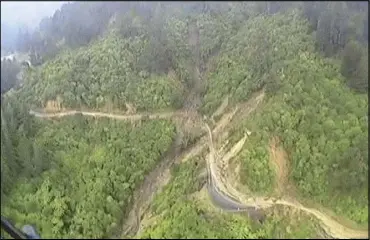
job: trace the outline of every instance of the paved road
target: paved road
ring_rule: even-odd
[[[355,230],[344,226],[332,219],[324,213],[320,212],[319,210],[307,208],[288,201],[282,200],[273,201],[272,199],[267,200],[259,199],[258,202],[268,203],[268,205],[275,205],[273,204],[284,205],[294,207],[312,214],[314,215],[324,223],[323,227],[327,233],[334,237],[341,238],[368,238],[368,232],[365,230]],[[260,210],[246,206],[224,194],[218,189],[213,178],[215,176],[211,173],[209,161],[207,167],[209,177],[208,180],[208,192],[213,204],[227,212],[248,212],[249,216],[254,219],[257,217],[260,221],[262,215]],[[186,116],[186,113],[179,111],[175,112],[159,113],[155,114],[151,113],[146,114],[124,115],[95,112],[71,111],[52,114],[35,112],[31,110],[30,114],[40,117],[46,118],[55,117],[63,117],[63,116],[79,114],[97,117],[105,117],[118,119],[137,120],[146,117],[150,119],[162,118],[166,118],[174,116]],[[209,132],[210,142],[210,151],[213,156],[215,156],[215,150],[213,149],[212,132],[206,124]],[[224,123],[218,124],[221,126],[216,126],[213,133],[220,131],[229,120],[230,122],[229,116],[227,116]],[[200,152],[207,144],[202,145],[196,152]],[[254,205],[251,201],[249,205]],[[223,120],[219,121],[223,123]],[[253,200],[254,203],[257,200]]]

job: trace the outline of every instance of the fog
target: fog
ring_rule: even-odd
[[[1,1],[1,24],[26,26],[32,29],[37,27],[42,18],[49,16],[52,16],[54,12],[62,6],[65,2],[60,1],[50,2],[7,2]]]
[[[15,42],[17,41],[17,35],[20,28],[27,28],[32,31],[38,26],[41,20],[45,17],[52,16],[56,10],[60,8],[67,1],[53,2],[11,2],[1,1],[1,51],[3,56],[5,50],[9,50],[14,49]]]

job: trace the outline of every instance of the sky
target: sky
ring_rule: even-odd
[[[36,28],[43,17],[52,16],[56,10],[61,8],[60,7],[65,3],[68,1],[56,1],[50,2],[44,1],[46,2],[37,1],[39,2],[26,1],[22,2],[10,1],[1,1],[1,24],[5,23],[11,25],[25,25],[32,29]]]

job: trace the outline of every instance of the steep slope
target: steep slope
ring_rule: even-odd
[[[266,81],[260,83],[265,85],[270,98],[266,104],[253,115],[251,120],[245,120],[237,124],[233,132],[237,135],[230,137],[236,140],[241,138],[245,129],[254,132],[248,145],[238,158],[242,164],[240,172],[241,179],[253,193],[271,193],[274,175],[268,157],[268,140],[274,137],[279,137],[288,154],[290,168],[289,173],[289,179],[297,189],[296,193],[302,197],[313,200],[361,224],[367,223],[368,217],[368,208],[367,185],[368,151],[366,145],[368,127],[367,123],[366,110],[368,105],[367,96],[355,93],[343,84],[343,78],[339,75],[339,66],[309,51],[313,48],[313,43],[307,35],[300,20],[292,15],[288,17],[276,15],[266,20],[261,17],[251,21],[253,25],[241,30],[232,41],[235,50],[234,54],[230,54],[230,62],[243,62],[248,63],[248,52],[240,51],[247,44],[251,44],[260,35],[270,33],[266,38],[271,49],[267,54],[276,51],[273,55],[268,55],[263,62],[271,61],[268,73]],[[210,85],[215,86],[221,83],[222,78],[210,78]],[[255,83],[247,78],[241,83],[245,86],[251,86]],[[252,69],[256,66],[265,66],[249,62]],[[210,88],[210,94],[216,92],[218,88]],[[264,56],[257,52],[252,57]],[[292,29],[291,33],[284,28]],[[277,37],[273,37],[275,33],[279,33]],[[234,81],[232,77],[230,87]],[[253,36],[247,34],[257,33]],[[219,88],[220,92],[225,89]],[[247,71],[251,68],[246,67]]]
[[[284,205],[299,209],[311,214],[318,218],[322,222],[322,226],[329,235],[339,238],[362,238],[366,237],[367,231],[360,231],[352,229],[342,225],[333,219],[333,217],[324,212],[321,212],[315,209],[305,207],[295,200],[289,198],[277,199],[270,199],[267,197],[248,198],[231,186],[236,183],[232,181],[222,173],[223,168],[219,171],[220,167],[219,165],[227,167],[229,159],[233,158],[241,149],[246,140],[246,136],[240,141],[228,152],[220,159],[216,159],[221,156],[216,154],[213,144],[212,132],[208,126],[206,125],[209,135],[209,139],[210,153],[208,157],[207,165],[211,165],[209,166],[212,181],[208,183],[210,193],[213,199],[216,200],[215,204],[225,210],[228,209],[236,209],[233,211],[242,211],[247,210],[252,218],[256,213],[244,205],[243,204],[265,208],[269,208],[274,205]],[[137,219],[141,217],[140,209],[142,204],[149,204],[138,200],[136,200],[135,205],[137,210],[134,210],[132,217],[133,219]],[[139,196],[145,193],[147,197],[150,196],[150,192],[156,191],[152,188],[152,190],[148,189],[147,190],[143,189],[138,192]],[[226,194],[232,194],[237,199],[241,200],[242,204],[241,204],[229,199]],[[158,183],[162,186],[161,181],[157,177],[152,184],[147,183],[143,185],[154,186]],[[136,230],[140,221],[135,223]],[[107,117],[115,118],[116,116],[112,115]],[[166,177],[164,181],[164,182],[168,182],[168,178]],[[297,232],[297,234],[303,234],[303,232]],[[151,173],[155,174],[157,170]],[[180,156],[181,160],[184,156]],[[171,160],[167,160],[168,164]]]
[[[311,206],[318,207],[323,212],[307,207],[302,207],[303,210],[315,215],[326,224],[325,230],[333,236],[349,238],[354,237],[367,237],[366,230],[352,230],[351,227],[358,228],[354,222],[364,226],[368,219],[367,210],[367,150],[365,146],[367,129],[367,119],[365,115],[367,104],[366,96],[354,93],[343,84],[343,79],[340,75],[338,65],[313,53],[314,46],[311,37],[307,33],[307,26],[297,14],[254,18],[232,39],[227,50],[221,50],[220,56],[216,57],[217,67],[208,76],[208,85],[203,108],[209,114],[219,106],[224,96],[231,96],[234,103],[248,97],[248,89],[257,89],[265,85],[269,97],[268,101],[253,115],[252,119],[234,123],[235,127],[230,139],[234,141],[247,131],[252,131],[251,140],[235,161],[241,161],[240,178],[246,186],[244,190],[249,190],[248,194],[255,195],[272,194],[275,176],[268,157],[268,140],[272,137],[278,136],[288,152],[287,160],[292,169],[288,169],[290,183],[296,191],[282,191],[289,198],[296,197]],[[267,203],[267,207],[277,204],[295,205],[288,202],[274,200]],[[253,51],[261,42],[266,41],[265,48]],[[239,63],[232,70],[228,71],[227,67],[233,66],[233,63]],[[323,207],[329,208],[337,214],[332,213]],[[238,84],[241,89],[237,95]],[[353,153],[357,157],[353,162]],[[341,226],[339,222],[349,227]],[[247,72],[251,72],[249,79]],[[224,60],[221,64],[217,62]]]
[[[145,40],[140,38],[130,39],[123,39],[112,33],[112,35],[91,44],[91,46],[82,48],[76,51],[65,52],[52,61],[36,69],[32,69],[25,84],[22,92],[26,101],[38,107],[44,107],[48,101],[55,100],[62,106],[68,108],[76,108],[86,107],[91,109],[108,108],[112,109],[117,108],[125,109],[126,104],[133,104],[135,108],[148,110],[181,106],[182,89],[181,84],[174,79],[165,75],[149,75],[137,68],[136,63],[141,56],[141,52],[145,45]]]
[[[231,104],[248,99],[252,93],[266,85],[269,93],[278,89],[279,81],[274,75],[283,67],[286,61],[288,61],[299,52],[308,51],[313,51],[313,42],[307,34],[307,24],[297,14],[291,13],[289,15],[283,14],[276,15],[272,17],[266,16],[258,16],[248,21],[235,35],[231,36],[229,40],[223,44],[219,54],[214,60],[214,65],[206,77],[207,85],[207,89],[204,99],[203,112],[210,115],[220,104],[226,95],[230,94],[231,99],[229,100]]]
[[[111,236],[120,229],[122,220],[133,204],[133,196],[136,189],[143,181],[145,177],[160,161],[170,147],[176,135],[175,125],[170,120],[157,120],[143,121],[138,125],[134,126],[128,122],[106,119],[97,119],[81,116],[70,116],[49,122],[40,122],[26,115],[21,120],[2,107],[2,146],[8,151],[1,156],[2,176],[2,200],[1,213],[9,217],[20,227],[24,224],[34,224],[43,238],[71,238],[75,237],[84,238],[102,238]]]
[[[38,225],[43,237],[109,237],[137,233],[144,237],[252,238],[317,237],[367,237],[364,225],[367,221],[368,153],[366,146],[367,121],[366,110],[368,103],[366,96],[355,92],[345,85],[360,87],[367,72],[361,46],[352,43],[362,32],[353,33],[351,24],[335,25],[348,4],[321,4],[325,11],[317,18],[318,26],[310,25],[303,17],[301,10],[308,10],[306,3],[288,6],[278,3],[222,3],[211,7],[207,3],[133,4],[127,14],[115,16],[102,36],[88,45],[74,50],[66,50],[44,64],[29,70],[24,86],[3,96],[2,107],[2,145],[7,151],[1,158],[2,211],[20,225],[28,223]],[[283,153],[279,171],[275,171],[270,147],[271,139],[279,139]],[[342,66],[334,59],[327,59],[315,51],[315,47],[343,57]],[[205,195],[205,181],[214,207]],[[360,15],[352,21],[360,23],[364,14]],[[260,224],[247,219],[245,211]],[[216,212],[215,205],[228,213]],[[341,33],[335,39],[335,30]]]
[[[340,215],[345,215],[359,223],[366,223],[368,218],[367,212],[367,153],[366,142],[368,127],[365,113],[368,105],[366,96],[356,95],[346,88],[340,85],[340,81],[327,69],[332,65],[326,65],[314,56],[305,53],[291,67],[285,68],[284,75],[293,83],[283,87],[279,93],[269,100],[263,108],[249,121],[245,121],[236,128],[236,132],[246,128],[254,132],[249,146],[240,156],[242,165],[240,173],[243,181],[254,191],[268,191],[268,188],[261,189],[267,175],[257,175],[258,169],[271,169],[268,158],[268,139],[274,136],[278,136],[288,153],[290,179],[302,196],[316,201],[332,209]],[[321,79],[313,83],[312,79]],[[316,106],[320,106],[319,111]]]

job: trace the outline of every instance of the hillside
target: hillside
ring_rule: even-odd
[[[368,206],[367,90],[368,86],[368,50],[367,15],[363,3],[278,3],[268,2],[208,3],[85,3],[66,4],[52,18],[43,20],[43,37],[49,41],[42,51],[37,50],[37,40],[28,43],[39,62],[27,70],[22,86],[2,95],[1,143],[4,150],[1,156],[2,212],[20,227],[25,224],[34,224],[42,237],[79,238],[114,238],[118,237],[165,238],[367,238]],[[73,31],[89,17],[94,17],[84,30]]]
[[[31,70],[29,78],[24,87],[29,89],[25,98],[30,103],[38,107],[44,107],[48,101],[56,100],[62,105],[67,108],[75,108],[86,107],[90,109],[98,109],[105,106],[125,108],[125,103],[134,103],[137,109],[142,110],[176,107],[181,104],[182,88],[181,84],[175,77],[162,74],[150,74],[138,68],[137,63],[141,57],[141,52],[146,47],[145,39],[122,39],[113,34],[108,37],[89,46],[76,51],[63,53],[51,61],[44,64],[41,69]]]

